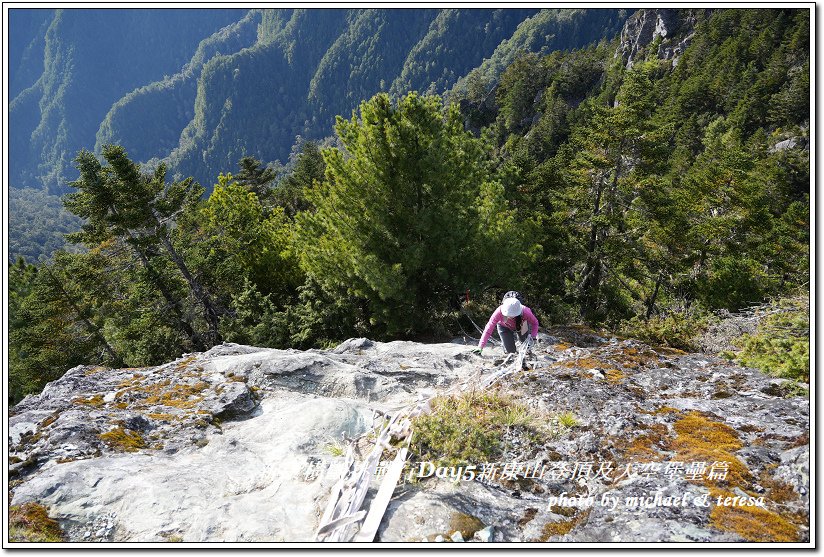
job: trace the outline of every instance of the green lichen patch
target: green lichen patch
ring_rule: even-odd
[[[459,532],[464,540],[468,540],[472,539],[475,533],[487,527],[478,517],[460,512],[454,512],[450,517],[448,526],[446,531],[431,533],[425,536],[428,540],[434,540],[439,536],[443,537],[445,542],[452,542],[451,537],[455,532]]]
[[[466,539],[471,539],[477,531],[481,530],[487,526],[477,517],[463,513],[455,512],[450,519],[449,529],[450,533],[454,533],[456,531],[460,531],[463,538]]]

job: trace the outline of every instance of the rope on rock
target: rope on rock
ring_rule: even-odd
[[[374,446],[365,460],[356,467],[352,440],[347,449],[344,474],[332,489],[330,498],[315,535],[316,541],[337,542],[369,542],[373,541],[404,468],[408,456],[413,432],[411,419],[431,412],[431,401],[437,396],[443,396],[468,389],[470,382],[479,379],[474,374],[469,379],[450,388],[439,395],[434,395],[397,411],[379,433]],[[392,438],[406,440],[406,447],[399,448],[372,501],[368,512],[361,509],[372,479],[385,449],[394,449],[391,444]],[[480,390],[486,390],[505,377],[522,370],[524,361],[531,346],[531,338],[522,343],[516,360],[511,363],[511,355],[505,359],[500,368],[480,383]],[[356,526],[363,520],[363,524],[356,530]]]

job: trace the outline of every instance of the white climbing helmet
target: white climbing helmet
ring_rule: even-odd
[[[515,298],[508,298],[503,301],[502,306],[501,306],[503,315],[510,318],[518,316],[522,314],[522,306],[519,300]]]

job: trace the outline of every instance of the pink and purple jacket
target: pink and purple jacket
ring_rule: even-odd
[[[500,305],[491,316],[485,328],[479,344],[479,348],[483,349],[491,336],[498,323],[515,332],[516,324],[515,318],[511,318],[505,317],[502,313]],[[539,323],[537,319],[532,312],[530,308],[523,306],[522,317],[524,322],[528,323],[530,335],[535,339],[538,333]]]

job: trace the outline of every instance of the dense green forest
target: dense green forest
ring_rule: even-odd
[[[484,320],[505,290],[522,290],[544,325],[583,322],[686,349],[718,310],[737,311],[766,300],[805,293],[809,286],[809,79],[809,10],[699,10],[677,11],[684,23],[681,35],[655,39],[634,53],[631,65],[620,55],[619,40],[609,37],[584,48],[520,53],[494,78],[481,63],[446,97],[417,92],[378,93],[335,120],[333,142],[304,141],[288,167],[271,166],[235,150],[207,185],[174,175],[165,163],[147,171],[123,145],[101,145],[101,156],[81,150],[72,161],[78,175],[64,199],[66,210],[83,220],[82,229],[67,238],[81,250],[56,253],[51,263],[35,266],[19,260],[10,267],[10,398],[17,400],[78,363],[137,366],[156,364],[225,341],[275,347],[324,346],[355,335],[378,339],[441,339],[473,329],[468,317]],[[256,66],[222,65],[219,58],[201,72],[251,72]],[[785,340],[803,368],[803,337]],[[283,15],[266,24],[283,32],[293,20]],[[785,375],[804,379],[804,370],[775,364]],[[293,52],[295,57],[326,56],[328,49],[318,46],[314,52]],[[357,25],[382,25],[378,15]],[[680,44],[678,56],[660,54]],[[207,110],[202,118],[225,118]]]

